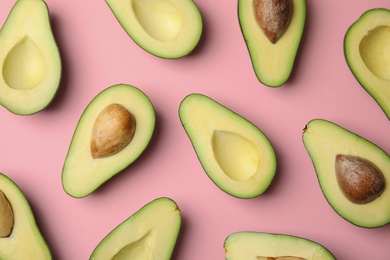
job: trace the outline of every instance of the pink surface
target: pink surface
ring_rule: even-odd
[[[237,1],[218,1],[196,0],[204,20],[204,34],[200,45],[192,55],[178,60],[166,60],[154,57],[141,49],[129,38],[103,0],[62,1],[47,0],[51,15],[53,28],[63,59],[63,79],[58,95],[47,109],[35,115],[23,117],[14,115],[0,107],[0,171],[14,180],[20,187],[30,202],[39,226],[52,251],[54,259],[87,259],[104,236],[146,203],[158,197],[167,196],[178,202],[183,218],[182,234],[176,246],[175,259],[224,259],[223,242],[228,235],[237,231],[257,231],[290,234],[311,239],[325,246],[339,259],[388,259],[389,253],[390,225],[370,230],[354,226],[337,215],[326,201],[320,189],[312,163],[302,143],[302,130],[307,122],[315,118],[322,118],[335,122],[377,144],[390,154],[389,121],[376,103],[357,82],[347,66],[343,52],[343,38],[348,27],[367,9],[378,7],[390,8],[389,0],[349,0],[307,1],[307,24],[293,75],[285,85],[277,89],[268,88],[257,81],[239,26],[237,15]],[[118,83],[126,83],[138,87],[149,96],[156,110],[157,122],[155,133],[150,146],[137,162],[109,181],[93,194],[81,199],[72,198],[63,191],[61,184],[62,166],[77,122],[83,110],[93,97],[104,89]],[[231,197],[217,188],[205,174],[181,125],[178,115],[179,104],[186,95],[196,92],[205,94],[252,121],[267,135],[274,146],[278,161],[277,175],[267,192],[258,198],[243,200]],[[2,0],[0,11],[0,22],[3,23],[15,1]]]

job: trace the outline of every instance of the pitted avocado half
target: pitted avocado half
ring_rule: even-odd
[[[318,243],[308,239],[291,235],[257,232],[237,232],[228,236],[225,241],[224,245],[226,260],[305,260],[334,260],[336,259],[332,253],[326,248]]]
[[[303,133],[303,142],[312,160],[323,194],[331,206],[341,217],[354,224],[361,227],[370,228],[380,227],[390,222],[390,156],[382,149],[378,146],[367,140],[334,123],[321,119],[314,119],[307,124]]]
[[[181,214],[176,202],[169,198],[165,197],[161,197],[152,201],[147,204],[110,232],[95,248],[91,255],[90,260],[103,260],[110,259],[114,260],[127,259],[171,259],[181,227]]]
[[[62,182],[64,190],[70,195],[74,197],[83,197],[88,195],[109,179],[121,171],[135,161],[147,147],[154,131],[155,121],[155,115],[153,106],[148,97],[139,89],[133,86],[125,84],[119,84],[110,87],[99,93],[88,105],[81,116],[74,133],[64,164],[62,174]]]
[[[374,99],[382,109],[388,118],[390,119],[390,31],[390,10],[382,8],[375,8],[364,12],[350,27],[346,33],[344,41],[344,51],[346,60],[349,67],[353,74],[360,84]]]
[[[180,119],[185,130],[205,171],[212,181],[222,190],[235,197],[242,198],[253,198],[263,193],[268,188],[274,177],[276,170],[276,158],[273,147],[268,139],[260,129],[244,118],[206,96],[201,94],[191,94],[184,98],[180,105],[179,112]]]
[[[180,58],[189,54],[195,49],[201,37],[203,26],[202,18],[198,8],[192,0],[106,0],[106,2],[121,25],[133,41],[140,47],[151,54],[163,58]]]
[[[48,260],[52,259],[51,253],[35,221],[34,215],[26,198],[16,183],[12,181],[9,177],[1,173],[0,174],[0,259],[37,259]]]
[[[289,79],[291,74],[304,30],[306,18],[306,0],[284,0],[280,1],[262,0],[238,0],[238,17],[242,33],[249,52],[253,68],[258,80],[263,84],[270,87],[280,87]]]
[[[1,74],[0,81],[0,104],[13,113],[23,115],[28,115],[36,113],[47,107],[54,97],[57,92],[60,83],[61,73],[61,61],[59,51],[51,29],[49,14],[46,3],[42,0],[18,0],[12,9],[0,32],[0,70]]]

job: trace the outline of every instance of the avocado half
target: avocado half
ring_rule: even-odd
[[[26,115],[37,113],[47,107],[54,97],[57,92],[60,83],[61,73],[61,60],[58,48],[54,37],[51,28],[49,13],[46,3],[41,0],[18,0],[10,12],[0,32],[0,70],[1,74],[0,81],[0,104],[10,111],[15,114]]]
[[[303,140],[305,147],[309,154],[313,163],[318,179],[320,186],[325,197],[334,210],[343,218],[355,225],[362,227],[369,228],[380,227],[390,222],[390,158],[388,154],[377,145],[336,124],[326,120],[320,119],[314,119],[307,124],[303,133]]]
[[[125,84],[119,84],[110,87],[99,93],[88,105],[82,114],[75,130],[64,164],[62,174],[62,184],[65,192],[74,197],[83,197],[88,195],[109,179],[127,167],[136,160],[147,147],[153,134],[155,125],[155,115],[153,106],[149,98],[139,89],[133,86]]]
[[[257,232],[237,232],[228,236],[225,241],[224,245],[226,260],[249,260],[253,259],[262,260],[278,259],[283,260],[301,260],[305,259],[316,260],[334,260],[336,259],[332,253],[323,246],[311,240],[304,238],[291,235]]]
[[[199,160],[208,176],[220,189],[233,196],[239,198],[253,198],[263,193],[268,188],[274,177],[276,170],[276,157],[273,147],[268,139],[260,129],[246,119],[208,97],[204,95],[195,93],[189,95],[182,100],[179,110],[179,116],[183,126],[191,142]]]
[[[147,204],[110,232],[96,247],[90,256],[90,260],[103,260],[110,259],[114,260],[125,259],[171,259],[181,227],[181,214],[176,202],[169,198],[165,197],[161,197],[152,201]]]
[[[35,221],[34,215],[26,198],[16,183],[12,181],[9,177],[1,173],[0,174],[0,255],[0,259],[52,259],[51,253]]]
[[[161,58],[180,58],[189,54],[195,49],[201,37],[203,26],[202,18],[198,8],[192,0],[106,0],[106,2],[121,25],[133,41],[140,47],[151,54]]]
[[[382,109],[390,120],[390,51],[388,51],[390,44],[390,10],[382,8],[374,8],[366,11],[350,26],[345,35],[344,42],[344,52],[347,63],[352,73],[360,84],[374,99]]]
[[[250,55],[253,68],[258,79],[263,84],[270,87],[280,87],[289,79],[291,74],[304,30],[306,18],[306,0],[292,0],[292,14],[287,27],[279,40],[274,43],[269,40],[261,27],[256,17],[256,8],[254,2],[262,2],[255,0],[238,0],[238,16],[241,30]],[[263,1],[267,3],[272,1]]]

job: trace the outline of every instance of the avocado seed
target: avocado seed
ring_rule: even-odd
[[[274,44],[277,42],[287,29],[291,19],[293,11],[293,5],[292,0],[254,0],[253,5],[255,18],[258,24],[261,28],[268,39]]]
[[[114,103],[114,104],[109,105],[102,110],[96,119],[93,128],[91,144],[91,155],[95,158],[104,158],[116,154],[125,148],[131,141],[134,135],[136,124],[134,116],[122,105]]]
[[[12,207],[10,203],[2,191],[0,191],[0,238],[8,237],[11,233],[12,229],[14,225],[14,217]]]
[[[335,161],[335,167],[337,179],[340,188],[343,193],[351,202],[359,204],[365,204],[370,202],[379,197],[384,190],[385,186],[385,179],[382,173],[378,167],[370,161],[366,159],[355,156],[337,154]]]

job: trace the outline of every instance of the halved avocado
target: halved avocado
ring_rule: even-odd
[[[1,173],[0,174],[0,259],[52,259],[51,253],[35,221],[34,215],[26,198],[16,183],[12,181],[9,177]]]
[[[121,25],[133,41],[140,47],[151,54],[163,58],[180,58],[187,55],[192,52],[199,42],[202,33],[203,25],[202,18],[198,8],[192,0],[106,0],[106,2]]]
[[[307,124],[303,133],[303,142],[313,162],[320,186],[325,197],[334,210],[343,218],[352,223],[358,226],[368,228],[380,227],[390,222],[390,158],[388,154],[377,145],[334,123],[321,119],[314,119]]]
[[[133,86],[124,84],[119,84],[110,87],[99,93],[88,105],[81,116],[74,133],[64,164],[62,174],[62,182],[64,190],[70,195],[74,197],[83,197],[88,195],[109,179],[127,167],[136,160],[147,147],[154,131],[155,123],[155,116],[154,109],[150,100],[141,90]]]
[[[302,260],[306,259],[315,260],[332,260],[336,259],[332,253],[323,246],[311,240],[304,238],[286,234],[280,234],[257,232],[237,232],[228,236],[225,241],[224,245],[226,260],[271,260]]]
[[[269,140],[259,128],[241,116],[237,114],[208,97],[201,94],[191,94],[184,98],[180,105],[179,112],[180,119],[185,130],[205,171],[210,178],[220,189],[233,196],[239,198],[252,198],[262,194],[266,190],[273,179],[276,171],[276,158],[274,150]]]
[[[61,73],[61,61],[59,51],[54,37],[51,28],[48,9],[46,3],[42,0],[18,0],[12,9],[0,32],[0,70],[1,74],[0,81],[0,104],[13,113],[23,115],[28,115],[36,113],[47,107],[54,97],[57,92],[60,83]]]
[[[253,68],[258,79],[263,84],[270,87],[278,87],[284,84],[289,78],[293,69],[295,60],[304,30],[306,18],[306,0],[288,0],[292,6],[292,13],[287,27],[280,38],[274,43],[267,37],[260,25],[256,15],[259,4],[254,4],[258,2],[264,2],[265,6],[272,6],[272,2],[282,2],[267,0],[263,1],[259,0],[238,0],[238,17],[242,33],[249,52]],[[264,15],[268,17],[273,15]]]
[[[181,214],[176,202],[169,198],[165,197],[161,197],[152,201],[147,204],[110,232],[96,247],[90,257],[90,260],[107,259],[117,260],[122,259],[154,259],[169,260],[174,250],[181,225]]]
[[[344,40],[344,52],[347,63],[352,73],[360,84],[374,99],[382,109],[388,118],[390,119],[390,31],[390,10],[382,8],[374,8],[366,11],[350,26],[346,33]]]

